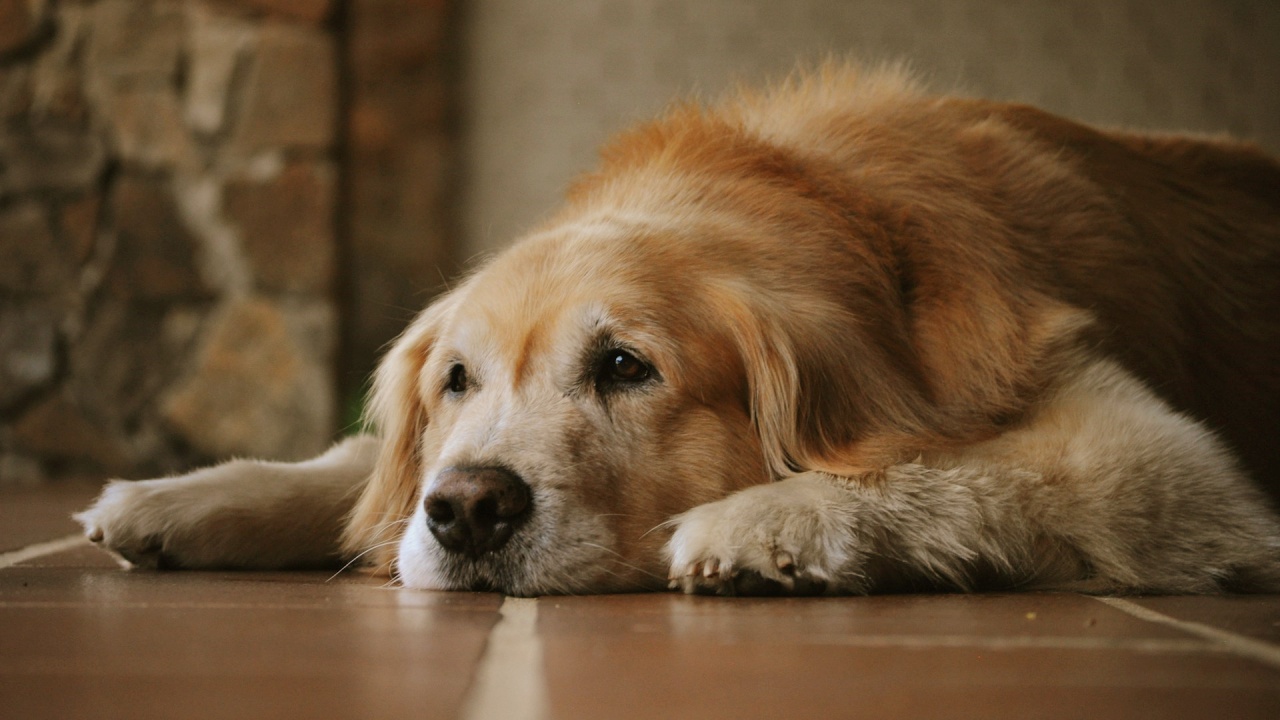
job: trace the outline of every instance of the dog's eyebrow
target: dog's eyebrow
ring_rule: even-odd
[[[583,345],[574,362],[575,371],[571,375],[566,391],[566,395],[580,395],[593,386],[600,357],[607,351],[620,346],[609,322],[602,317],[597,323],[588,341]]]

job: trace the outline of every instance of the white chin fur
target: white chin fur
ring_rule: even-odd
[[[399,544],[397,563],[398,575],[401,582],[406,588],[430,590],[444,590],[451,589],[440,571],[438,554],[442,552],[427,528],[425,520],[420,510],[410,521],[407,529]]]

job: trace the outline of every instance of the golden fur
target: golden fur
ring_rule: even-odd
[[[362,487],[341,542],[306,539],[327,554],[368,559],[415,587],[490,588],[520,594],[627,590],[674,584],[688,591],[862,592],[909,587],[1072,587],[1095,591],[1205,592],[1226,589],[1280,589],[1280,524],[1253,482],[1280,488],[1280,201],[1280,166],[1252,146],[1224,141],[1100,131],[1028,107],[923,94],[902,73],[831,66],[760,93],[743,93],[715,107],[681,106],[606,146],[601,169],[577,182],[561,212],[429,307],[394,344],[377,371],[370,412],[382,435],[376,464],[330,494],[340,504]],[[478,465],[507,467],[530,487],[532,511],[507,545],[474,558],[444,551],[425,529],[422,502],[446,468]],[[614,392],[591,385],[602,348],[631,352],[653,370],[652,381]],[[145,536],[128,524],[142,500],[104,502],[82,516],[92,535]],[[165,550],[171,564],[188,565],[176,539]],[[465,390],[447,390],[456,368],[466,368]]]

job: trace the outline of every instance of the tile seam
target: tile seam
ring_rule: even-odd
[[[1260,662],[1273,668],[1280,669],[1280,647],[1266,642],[1198,622],[1177,619],[1123,598],[1095,596],[1095,600],[1142,620],[1175,628],[1210,641],[1233,654]]]
[[[1098,650],[1158,653],[1186,653],[1224,651],[1219,644],[1197,639],[1133,638],[1011,635],[1003,636],[952,635],[856,635],[801,641],[800,645],[912,649],[939,649],[952,648],[998,650],[1033,650],[1040,649],[1093,651]]]
[[[465,697],[461,717],[468,720],[494,718],[509,720],[541,720],[550,716],[545,685],[541,639],[537,633],[537,599],[505,597],[499,610],[500,618],[492,629],[477,668],[474,683]]]
[[[53,540],[32,544],[16,550],[0,553],[0,569],[9,568],[24,562],[71,549],[84,545],[89,545],[89,541],[82,534],[74,534]]]

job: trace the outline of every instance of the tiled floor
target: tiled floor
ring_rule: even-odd
[[[513,600],[490,594],[433,593],[387,588],[371,578],[304,573],[128,573],[77,538],[66,514],[89,500],[95,488],[66,485],[52,490],[0,490],[0,718],[344,718],[445,717],[528,718],[970,717],[977,718],[1280,718],[1280,597],[1177,597],[1106,600],[1067,594],[884,597],[788,600],[693,598],[667,594]]]

